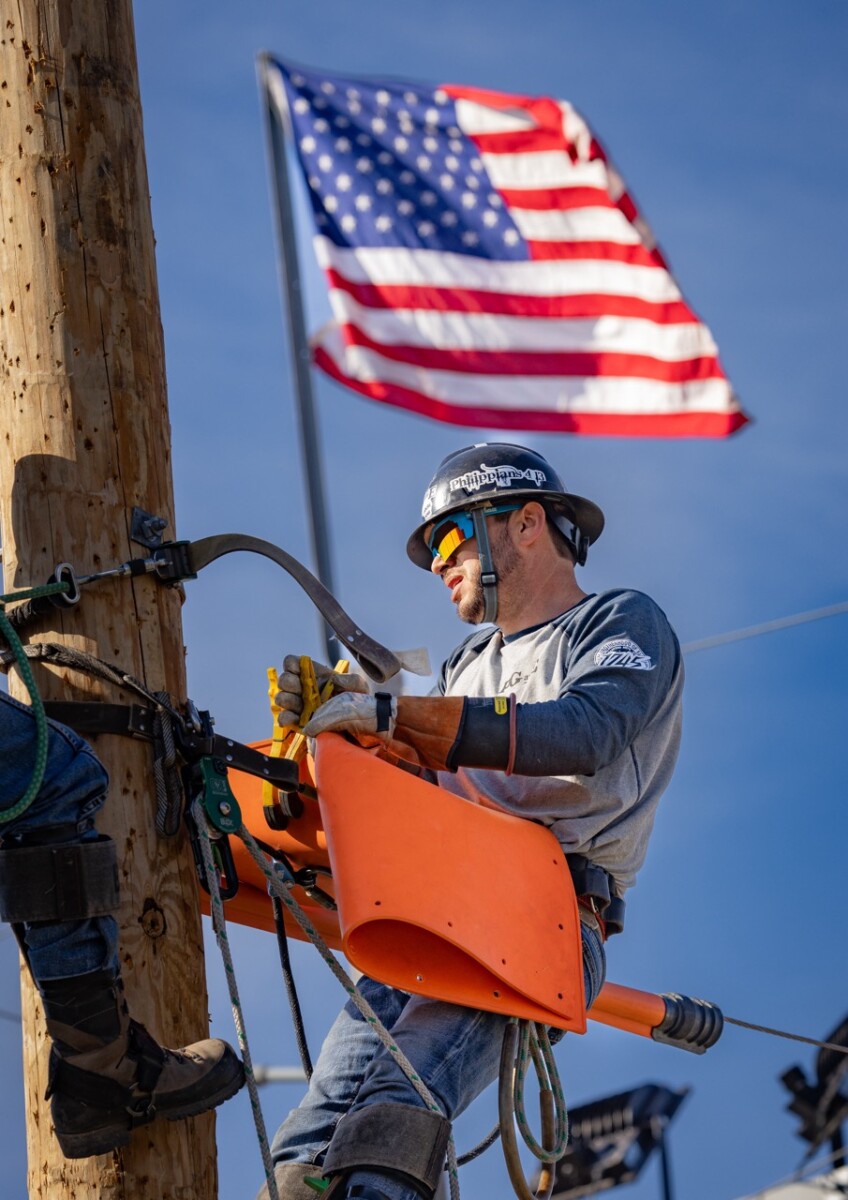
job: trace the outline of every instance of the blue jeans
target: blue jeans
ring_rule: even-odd
[[[6,850],[18,844],[72,844],[96,839],[94,820],[106,797],[109,776],[86,742],[70,729],[50,720],[46,771],[40,791],[28,809],[15,819],[0,823],[0,837]],[[108,968],[117,969],[117,923],[112,916],[62,922],[24,924],[23,937],[30,968],[36,982],[74,976]],[[0,809],[12,807],[26,790],[32,777],[36,747],[36,725],[31,709],[0,692]]]
[[[362,976],[357,987],[385,1025],[449,1119],[457,1118],[497,1076],[506,1017],[407,994]],[[347,1113],[374,1103],[392,1102],[422,1106],[422,1101],[351,1000],[347,1002],[324,1042],[306,1095],[278,1129],[272,1144],[272,1157],[276,1163],[314,1163],[318,1174],[338,1121]],[[605,954],[599,935],[582,923],[584,982],[588,1007],[597,996],[605,979]],[[419,1200],[416,1193],[396,1180],[375,1172],[358,1171],[351,1175],[350,1184],[369,1184],[380,1189],[391,1200]],[[552,1031],[552,1042],[562,1036],[561,1031]]]

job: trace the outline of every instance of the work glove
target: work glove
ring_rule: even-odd
[[[452,754],[459,741],[466,703],[463,697],[392,697],[385,693],[366,695],[352,692],[333,697],[319,708],[305,727],[304,734],[313,738],[327,731],[350,733],[365,747],[381,746],[400,759],[434,770],[453,770]]]
[[[300,657],[288,654],[284,660],[283,667],[278,676],[279,690],[275,697],[275,703],[280,709],[277,720],[280,725],[285,726],[298,724],[303,710],[303,699],[300,668]],[[319,690],[322,690],[327,682],[332,681],[335,692],[369,693],[369,685],[363,676],[350,673],[339,674],[317,661],[312,661]]]

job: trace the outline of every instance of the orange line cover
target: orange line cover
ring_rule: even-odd
[[[321,813],[333,872],[344,952],[355,967],[400,989],[480,1009],[526,1018],[582,1033],[586,1027],[579,917],[572,882],[561,848],[548,829],[529,821],[479,806],[396,768],[332,733],[318,738],[315,767]]]

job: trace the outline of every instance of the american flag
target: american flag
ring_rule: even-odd
[[[720,364],[712,336],[683,298],[649,230],[619,176],[582,117],[567,102],[454,86],[354,79],[271,61],[267,79],[272,102],[293,140],[317,224],[316,255],[327,277],[333,320],[312,338],[313,362],[332,378],[366,396],[453,424],[526,430],[637,436],[724,436],[747,422]]]

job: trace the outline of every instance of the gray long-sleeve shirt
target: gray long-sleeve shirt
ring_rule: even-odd
[[[632,885],[644,859],[657,804],[671,776],[680,744],[683,669],[679,643],[664,613],[648,596],[632,590],[612,590],[586,599],[546,624],[505,637],[496,627],[478,631],[465,640],[443,665],[438,689],[443,695],[483,697],[512,694],[517,699],[516,750],[514,773],[460,767],[456,773],[439,773],[439,783],[444,787],[477,802],[488,803],[549,826],[566,852],[582,854],[612,874],[619,895]]]

